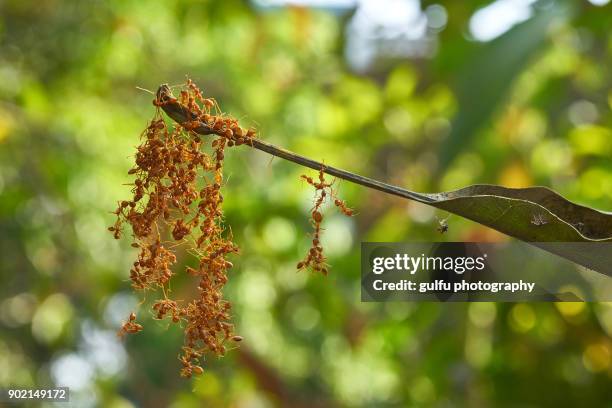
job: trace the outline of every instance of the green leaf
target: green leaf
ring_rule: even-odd
[[[552,23],[568,18],[570,7],[558,7],[552,10],[548,9],[541,10],[528,20],[516,26],[500,37],[484,45],[480,49],[474,51],[474,57],[458,75],[458,81],[455,87],[459,109],[453,123],[451,132],[442,149],[440,160],[440,171],[446,168],[461,150],[469,147],[471,142],[481,128],[486,125],[498,107],[504,100],[514,81],[530,61],[532,56],[545,44],[547,33]]]
[[[521,240],[530,243],[591,269],[612,275],[612,251],[601,250],[605,243],[612,242],[612,213],[604,212],[573,203],[550,189],[543,187],[520,188],[516,189],[492,185],[475,185],[449,192],[423,195],[427,199],[422,202],[474,221]],[[577,245],[557,245],[570,242]],[[603,245],[584,245],[586,244],[600,243]]]

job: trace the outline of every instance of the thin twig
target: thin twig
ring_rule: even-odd
[[[423,203],[432,203],[436,201],[433,197],[427,194],[418,193],[373,179],[362,176],[345,170],[336,168],[300,155],[266,142],[259,139],[254,138],[243,144],[270,154],[315,170],[323,169],[325,173],[357,184],[393,195]],[[206,135],[215,134],[215,131],[205,123],[200,121],[198,126],[193,126],[193,122],[197,120],[197,115],[178,102],[172,95],[171,91],[167,85],[161,85],[157,92],[157,101],[166,114],[175,121],[181,124],[186,122],[190,122],[190,129],[194,132],[201,135]]]

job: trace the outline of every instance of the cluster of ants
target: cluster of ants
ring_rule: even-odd
[[[132,246],[140,251],[130,270],[131,285],[135,290],[161,292],[162,297],[154,302],[152,309],[155,319],[166,319],[184,327],[185,337],[179,360],[182,366],[181,375],[187,377],[203,373],[201,363],[208,352],[222,357],[230,345],[240,342],[244,339],[234,333],[234,326],[231,322],[231,303],[223,298],[223,289],[233,264],[226,258],[239,251],[230,233],[223,228],[222,194],[224,153],[226,148],[247,143],[255,137],[255,130],[240,127],[237,120],[222,113],[214,98],[205,98],[193,81],[189,80],[175,99],[169,87],[161,86],[153,103],[158,109],[141,136],[142,143],[137,147],[134,167],[127,173],[136,177],[133,186],[131,199],[119,202],[115,213],[117,220],[109,229],[116,239],[120,239],[125,223],[130,226],[133,239]],[[298,269],[310,268],[326,275],[328,270],[320,241],[322,216],[321,208],[327,197],[332,197],[336,206],[348,217],[354,213],[332,190],[332,184],[325,181],[323,167],[317,181],[307,176],[301,177],[315,188],[315,201],[311,221],[315,230],[310,251],[305,259],[298,264]],[[174,251],[181,245],[198,259],[198,267],[186,267],[186,272],[198,280],[197,297],[188,302],[171,299],[169,283],[174,274],[173,266],[178,261]],[[165,104],[174,104],[189,114],[189,120],[169,129],[162,117],[160,109]],[[131,313],[118,332],[119,336],[140,332],[143,328],[136,320],[136,313]],[[215,135],[207,152],[202,150],[204,143],[197,133]]]
[[[321,237],[323,216],[321,209],[328,196],[333,200],[335,206],[345,215],[349,217],[353,215],[353,210],[346,206],[345,201],[338,199],[336,192],[331,188],[335,181],[329,182],[325,180],[324,168],[319,169],[318,180],[306,175],[302,175],[299,177],[315,188],[314,206],[311,210],[311,218],[310,220],[314,230],[313,234],[312,245],[304,259],[297,264],[297,269],[300,270],[310,268],[315,272],[319,272],[325,275],[328,275],[328,268],[321,244]]]
[[[182,365],[181,375],[185,377],[202,373],[201,361],[207,352],[221,356],[225,354],[228,342],[240,342],[242,338],[234,333],[234,327],[231,323],[231,304],[223,298],[222,291],[232,264],[227,257],[238,252],[238,247],[223,227],[222,194],[224,152],[226,147],[242,143],[254,134],[254,130],[239,127],[236,120],[222,115],[211,115],[211,108],[218,108],[213,100],[204,98],[193,82],[189,80],[178,101],[224,135],[211,141],[209,154],[201,150],[203,143],[199,136],[190,133],[191,122],[169,129],[158,110],[141,137],[143,141],[137,149],[134,167],[128,173],[135,176],[131,199],[120,202],[115,212],[117,220],[109,229],[118,240],[121,236],[123,224],[130,224],[133,240],[132,246],[141,250],[130,271],[130,279],[134,290],[161,290],[163,297],[153,304],[154,318],[159,319],[169,318],[171,322],[185,326],[185,343],[179,359]],[[198,279],[197,297],[189,302],[170,299],[169,283],[174,274],[172,266],[177,262],[175,251],[178,246],[183,246],[198,258],[197,268],[187,267],[187,273]],[[133,312],[119,331],[119,335],[139,332],[143,327],[135,321],[137,316]],[[153,103],[159,107],[163,102],[157,97]],[[206,180],[201,187],[198,180]]]

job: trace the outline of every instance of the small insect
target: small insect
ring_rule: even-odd
[[[441,218],[436,217],[438,224],[438,225],[436,229],[439,233],[443,234],[447,232],[449,230],[449,226],[447,221],[449,217],[441,219]]]
[[[532,224],[536,226],[541,226],[549,223],[548,222],[548,221],[543,214],[533,214],[531,221],[530,220],[531,224]]]

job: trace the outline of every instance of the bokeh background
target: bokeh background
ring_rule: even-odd
[[[605,210],[612,210],[612,6],[606,1],[499,0],[451,1],[386,0],[118,1],[3,0],[0,11],[0,387],[70,385],[73,406],[133,407],[403,406],[472,407],[501,406],[609,406],[612,402],[612,304],[578,303],[502,304],[360,303],[359,245],[361,241],[508,240],[494,231],[455,216],[449,218],[450,232],[440,237],[435,217],[447,216],[424,206],[340,182],[340,193],[359,213],[351,219],[327,212],[324,245],[333,268],[328,278],[294,270],[310,244],[308,215],[313,193],[298,177],[306,170],[245,147],[229,150],[226,162],[225,210],[227,222],[241,248],[226,293],[235,308],[234,322],[245,339],[241,348],[207,362],[204,376],[189,380],[179,379],[177,355],[183,339],[180,329],[154,320],[130,289],[127,271],[136,254],[126,239],[115,241],[107,230],[116,202],[129,196],[130,169],[139,135],[153,113],[152,96],[135,86],[155,90],[160,83],[180,84],[187,74],[245,125],[256,125],[263,139],[329,164],[418,191],[450,190],[474,183],[550,186],[573,201]],[[131,310],[137,310],[146,330],[121,342],[114,333]],[[196,282],[183,275],[173,285],[175,297],[189,299]],[[195,262],[184,253],[181,264]]]

